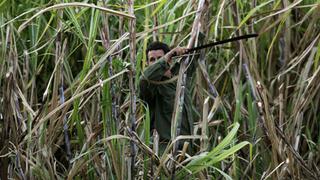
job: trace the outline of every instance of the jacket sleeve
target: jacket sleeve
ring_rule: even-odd
[[[168,63],[163,59],[161,59],[156,62],[145,69],[145,70],[140,77],[139,86],[139,97],[143,100],[147,102],[148,104],[152,104],[151,102],[153,101],[157,85],[151,82],[152,81],[160,81],[162,78],[164,74],[170,67]]]

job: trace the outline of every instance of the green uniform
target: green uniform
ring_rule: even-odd
[[[177,81],[166,83],[153,83],[155,82],[164,81],[170,79],[163,74],[170,68],[168,63],[163,59],[161,59],[156,62],[145,69],[140,78],[140,98],[146,102],[147,102],[150,109],[151,115],[151,123],[154,123],[154,127],[158,132],[160,137],[160,141],[166,141],[171,139],[171,126],[172,114],[174,109],[174,105],[176,89]],[[181,125],[180,135],[188,135],[192,134],[193,128],[193,124],[194,120],[192,110],[192,103],[189,88],[185,88],[185,92],[183,109]],[[179,65],[177,62],[174,67],[170,70],[173,76],[177,75],[179,70]]]

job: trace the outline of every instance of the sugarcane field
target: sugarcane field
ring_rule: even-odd
[[[31,180],[65,179],[72,180],[143,180],[190,180],[320,180],[320,0],[81,0],[0,0],[0,180],[14,179]]]

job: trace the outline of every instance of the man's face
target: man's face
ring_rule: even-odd
[[[164,51],[160,49],[161,50],[152,50],[148,51],[148,59],[147,64],[148,66],[153,64],[155,61],[159,59],[165,55]]]

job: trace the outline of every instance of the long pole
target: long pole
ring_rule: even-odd
[[[188,49],[186,53],[184,54],[186,54],[199,50],[206,48],[212,47],[223,44],[227,43],[241,40],[246,39],[258,37],[258,34],[245,34],[247,35],[238,36],[228,39],[223,39],[225,40],[218,41],[211,43],[196,47]],[[178,55],[174,54],[173,53],[173,57]]]

